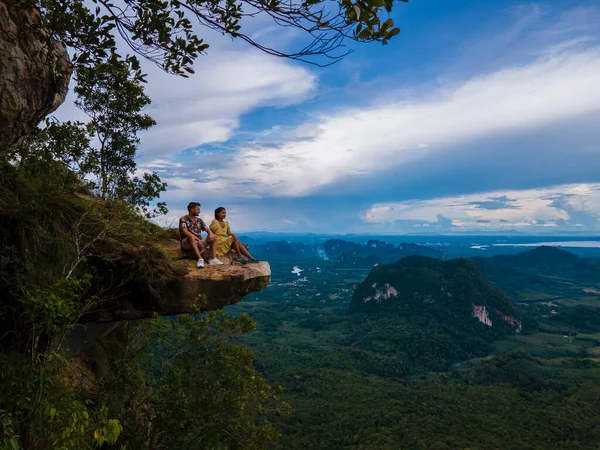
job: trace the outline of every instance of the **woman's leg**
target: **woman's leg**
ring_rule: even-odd
[[[246,247],[242,244],[238,243],[239,244],[239,248],[241,252],[242,253],[248,258],[252,259],[253,260],[254,258],[248,251]]]
[[[238,258],[242,258],[244,256],[241,251],[241,248],[239,248],[244,246],[241,246],[238,240],[234,239],[232,243],[232,246],[236,252]]]
[[[211,259],[215,259],[217,257],[217,253],[218,239],[214,239],[213,237],[212,241],[209,237],[211,253]]]

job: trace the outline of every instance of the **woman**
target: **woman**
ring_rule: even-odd
[[[231,251],[235,251],[238,258],[243,262],[255,261],[255,260],[244,245],[239,242],[236,235],[231,232],[229,224],[225,219],[226,217],[226,210],[224,207],[220,207],[215,210],[215,218],[211,223],[209,227],[216,237],[212,245],[216,246],[216,252],[217,256],[223,256]]]

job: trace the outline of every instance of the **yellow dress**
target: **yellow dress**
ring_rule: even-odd
[[[210,227],[211,231],[215,234],[215,241],[212,245],[216,245],[217,251],[217,256],[222,256],[226,254],[231,251],[236,251],[232,248],[233,238],[231,235],[230,227],[228,222],[224,220],[224,226],[222,226],[216,219],[211,222]]]

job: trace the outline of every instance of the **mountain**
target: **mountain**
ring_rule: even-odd
[[[347,251],[341,254],[338,259],[337,264],[340,267],[351,267],[362,268],[371,267],[377,264],[388,264],[393,263],[403,258],[415,255],[426,256],[434,258],[443,258],[443,251],[427,246],[409,243],[404,243],[397,246],[390,244],[382,243],[379,241],[369,241],[367,245],[358,250]]]
[[[392,264],[375,266],[364,282],[359,285],[354,293],[351,304],[351,312],[396,312],[404,314],[408,311],[418,314],[425,311],[451,315],[461,319],[459,323],[471,322],[476,313],[475,307],[480,307],[487,311],[487,318],[493,323],[495,318],[501,322],[503,317],[518,318],[519,312],[517,306],[509,297],[483,277],[483,272],[476,262],[462,258],[447,261],[419,256],[411,256]]]
[[[336,239],[325,242],[323,246],[325,252],[328,257],[336,262],[337,267],[350,268],[367,268],[372,267],[376,264],[389,264],[407,256],[416,255],[428,256],[434,258],[443,258],[444,254],[441,250],[428,246],[410,243],[404,243],[396,245],[377,240],[369,240],[365,245]]]
[[[482,267],[486,278],[504,290],[513,298],[520,300],[527,300],[527,293],[536,291],[559,296],[570,296],[585,289],[593,289],[600,286],[600,264],[594,260],[582,258],[559,248],[547,246],[543,246],[515,255],[499,255],[487,258],[479,257],[471,258]]]
[[[313,251],[311,247],[299,242],[276,241],[255,245],[251,248],[253,252],[259,254],[263,257],[276,256],[296,256],[309,254]]]
[[[522,327],[519,309],[507,295],[484,278],[482,270],[474,261],[462,258],[446,261],[420,256],[410,256],[393,264],[379,265],[373,268],[365,281],[358,285],[351,300],[350,314],[362,313],[366,315],[365,321],[355,334],[357,346],[367,349],[377,345],[386,349],[409,370],[442,370],[451,363],[485,355],[489,352],[489,342],[515,332],[520,332]]]
[[[515,271],[522,271],[529,274],[568,279],[574,280],[583,283],[600,283],[600,266],[594,261],[581,258],[569,252],[556,247],[548,246],[541,246],[534,249],[514,255],[500,255],[487,258],[478,257],[474,258],[484,269],[486,276],[490,272],[497,270],[511,269]]]
[[[354,242],[350,242],[339,239],[333,239],[327,241],[323,244],[323,248],[326,254],[330,259],[335,260],[340,257],[343,253],[351,251],[360,250],[363,248],[363,245]]]

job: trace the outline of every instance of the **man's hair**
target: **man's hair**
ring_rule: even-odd
[[[191,212],[192,209],[198,206],[198,207],[201,206],[200,203],[196,202],[190,202],[187,207],[188,213]]]

